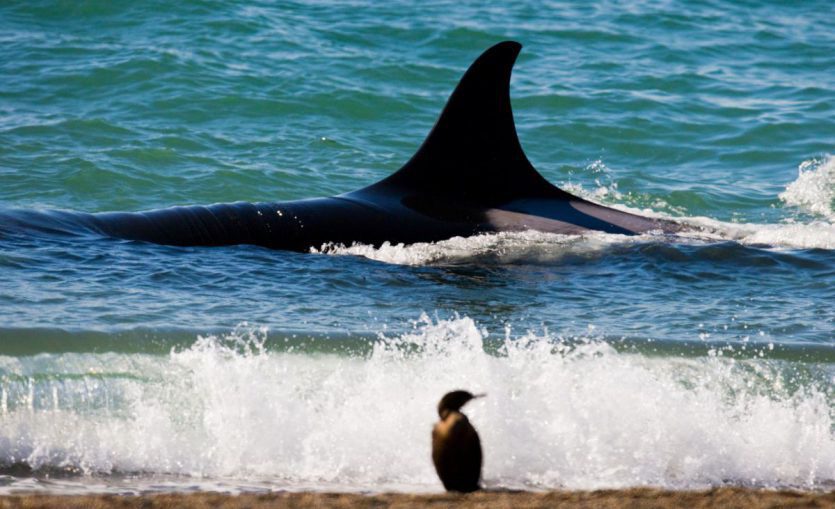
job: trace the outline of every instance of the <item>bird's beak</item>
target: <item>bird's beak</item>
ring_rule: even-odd
[[[485,393],[479,393],[481,394],[477,394],[473,395],[473,399],[486,397],[488,395]]]

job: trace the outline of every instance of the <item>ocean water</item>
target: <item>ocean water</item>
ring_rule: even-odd
[[[0,213],[22,210],[122,211],[218,202],[286,200],[343,193],[372,183],[396,171],[421,144],[462,73],[481,50],[508,38],[524,43],[510,87],[520,140],[534,166],[551,182],[590,200],[691,225],[696,231],[673,239],[650,236],[499,234],[413,245],[326,246],[303,255],[254,247],[182,248],[77,235],[25,231],[0,223],[0,493],[40,490],[62,493],[224,490],[440,491],[429,457],[429,436],[438,400],[447,389],[464,388],[489,394],[465,408],[483,438],[485,486],[529,489],[652,486],[684,488],[730,485],[832,489],[835,484],[835,64],[835,8],[831,2],[518,2],[494,7],[478,2],[279,2],[253,1],[114,2],[90,1],[4,1],[0,8]]]

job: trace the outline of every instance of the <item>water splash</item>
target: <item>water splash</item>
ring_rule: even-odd
[[[801,163],[798,168],[798,178],[786,187],[785,191],[779,195],[780,199],[789,206],[793,206],[826,219],[830,222],[835,222],[835,157],[828,155],[824,157],[807,160]]]
[[[601,251],[610,246],[639,242],[670,241],[683,243],[734,240],[744,245],[796,249],[835,249],[835,158],[828,156],[824,158],[805,161],[799,167],[800,176],[778,197],[786,203],[824,217],[828,220],[802,223],[790,218],[781,223],[767,224],[726,222],[704,217],[687,216],[683,210],[675,210],[682,215],[675,218],[651,208],[637,208],[620,203],[606,203],[605,206],[637,215],[679,221],[686,229],[677,236],[660,236],[651,234],[632,236],[591,232],[580,235],[551,234],[533,231],[483,234],[465,238],[459,237],[432,243],[417,243],[409,245],[385,243],[378,247],[360,244],[350,246],[327,244],[310,252],[334,255],[353,255],[399,265],[417,265],[463,263],[542,263],[557,262],[564,257],[580,253],[586,255]],[[578,185],[568,184],[565,189],[585,199],[596,202],[613,199],[624,200],[628,198],[618,191],[618,187],[609,170],[601,160],[596,160],[585,169],[595,175],[595,190],[589,191]],[[672,209],[667,203],[657,198],[655,207],[660,210]]]
[[[835,249],[835,224],[821,222],[776,224],[736,223],[726,222],[704,217],[688,217],[680,220],[688,229],[674,236],[666,235],[646,234],[631,236],[598,232],[590,232],[580,235],[563,235],[533,231],[486,234],[463,238],[457,237],[432,243],[398,244],[384,243],[378,247],[362,244],[354,244],[350,246],[328,244],[310,252],[340,256],[360,256],[387,263],[415,266],[424,265],[475,264],[554,264],[572,257],[596,257],[615,247],[647,243],[664,242],[673,245],[693,245],[702,246],[706,243],[732,241],[748,246],[765,249]],[[621,206],[615,208],[635,213],[633,209]]]
[[[566,235],[545,233],[530,230],[522,232],[502,232],[494,234],[483,234],[470,237],[455,237],[447,240],[429,243],[399,244],[384,243],[379,247],[362,244],[354,244],[350,246],[327,244],[318,250],[314,249],[310,252],[334,255],[345,255],[362,256],[374,260],[403,265],[456,264],[454,263],[492,263],[507,264],[520,262],[529,263],[549,263],[560,259],[573,253],[588,253],[601,250],[614,243],[634,241],[631,237],[591,232],[585,235]]]
[[[507,330],[497,352],[484,344],[489,334],[468,317],[435,321],[423,316],[405,335],[380,337],[365,356],[266,351],[263,330],[243,327],[227,335],[202,337],[192,346],[163,356],[100,354],[41,355],[3,364],[2,389],[8,400],[0,416],[0,464],[108,475],[118,473],[188,476],[182,485],[204,482],[261,483],[272,488],[323,489],[337,485],[372,490],[439,491],[429,458],[429,434],[438,398],[448,389],[465,388],[488,393],[488,398],[466,408],[481,433],[485,449],[484,479],[489,486],[557,488],[594,488],[648,485],[689,488],[731,483],[815,488],[835,479],[835,422],[832,365],[794,364],[767,358],[731,359],[716,351],[706,357],[650,357],[618,351],[594,337],[567,339],[547,333],[529,333],[515,340]]]

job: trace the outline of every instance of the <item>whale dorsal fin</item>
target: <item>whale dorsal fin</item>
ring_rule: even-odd
[[[509,94],[511,71],[522,45],[516,42],[506,41],[497,44],[486,50],[468,69],[453,92],[435,125],[419,149],[401,169],[380,183],[416,191],[452,195],[461,200],[486,204],[497,204],[521,197],[539,197],[568,196],[564,192],[546,181],[529,162],[520,144],[514,123]]]

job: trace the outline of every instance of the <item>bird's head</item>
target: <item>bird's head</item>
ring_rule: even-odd
[[[486,394],[479,394],[475,395],[465,390],[455,390],[444,395],[438,404],[438,413],[441,419],[443,419],[451,412],[458,411],[468,402],[473,399],[482,397]]]

